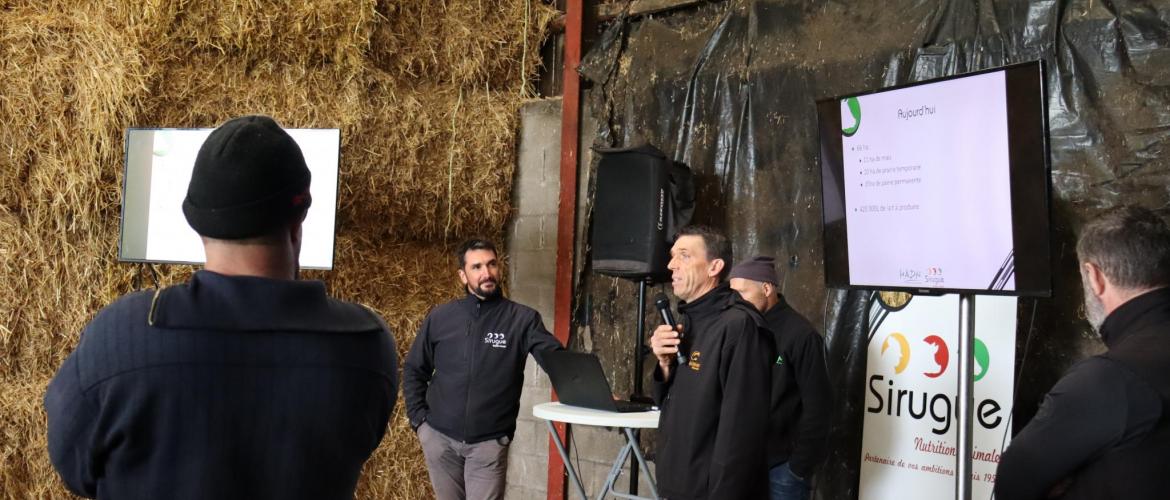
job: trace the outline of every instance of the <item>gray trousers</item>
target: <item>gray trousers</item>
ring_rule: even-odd
[[[454,440],[434,429],[424,422],[418,429],[418,435],[425,457],[431,482],[434,488],[437,500],[502,500],[505,492],[508,448],[511,443],[507,437],[471,444]]]

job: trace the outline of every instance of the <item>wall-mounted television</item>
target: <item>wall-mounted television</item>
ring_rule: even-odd
[[[181,207],[191,176],[197,152],[213,129],[159,129],[131,128],[126,131],[125,156],[119,260],[131,262],[197,264],[206,263],[201,238],[187,223]],[[285,129],[301,149],[312,176],[310,191],[313,200],[302,226],[302,245],[299,261],[302,268],[315,269],[331,269],[333,265],[335,220],[340,152],[340,129]]]
[[[1044,67],[1041,61],[1030,62],[817,101],[823,198],[823,235],[826,283],[829,287],[908,291],[916,293],[964,293],[1029,296],[1051,296],[1050,241],[1050,176]]]

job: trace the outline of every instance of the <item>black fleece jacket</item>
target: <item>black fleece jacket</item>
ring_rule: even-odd
[[[658,488],[662,496],[674,500],[701,499],[751,499],[767,497],[766,448],[770,405],[771,369],[776,352],[762,316],[727,285],[722,285],[695,300],[679,306],[687,364],[672,367],[669,379],[664,380],[661,368],[655,370],[655,397],[662,408],[657,455]]]
[[[767,310],[764,316],[778,350],[778,356],[773,364],[771,427],[768,443],[768,466],[773,467],[787,461],[794,474],[808,480],[824,458],[833,398],[825,361],[823,340],[806,318],[791,307],[781,295],[779,303]]]
[[[453,439],[474,443],[505,436],[512,437],[515,431],[526,360],[530,352],[543,367],[542,351],[562,349],[561,343],[544,328],[540,315],[535,310],[502,297],[482,300],[471,294],[436,307],[426,317],[404,362],[403,390],[410,423],[415,429],[425,421],[429,426]]]
[[[1164,288],[1135,297],[1112,312],[1099,330],[1110,352],[1078,362],[1047,394],[1036,416],[1013,439],[1003,454],[997,470],[996,498],[1000,500],[1028,500],[1044,498],[1055,492],[1064,500],[1144,500],[1165,499],[1170,491],[1170,289]]]

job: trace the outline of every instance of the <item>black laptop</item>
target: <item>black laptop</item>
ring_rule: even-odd
[[[542,354],[545,369],[549,376],[560,402],[564,404],[598,410],[628,413],[654,410],[653,404],[613,399],[610,387],[597,357],[591,354],[567,351],[550,351]]]

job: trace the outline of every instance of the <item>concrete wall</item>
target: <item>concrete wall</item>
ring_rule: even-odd
[[[517,169],[513,195],[515,213],[509,226],[507,243],[509,296],[514,300],[534,308],[542,315],[546,327],[552,330],[554,315],[556,232],[557,205],[559,197],[559,176],[561,99],[549,99],[527,103],[521,110],[521,129]],[[547,498],[547,481],[549,438],[545,421],[532,418],[531,406],[549,401],[551,386],[546,375],[530,356],[526,370],[516,435],[509,453],[507,499],[512,500],[541,500]],[[624,437],[616,430],[584,426],[571,426],[569,453],[581,476],[588,494],[595,497],[605,479],[616,455],[624,442]],[[596,129],[583,122],[581,160],[586,173],[592,157],[588,148],[593,138],[584,136]],[[579,211],[585,206],[587,178],[581,177]],[[618,483],[620,491],[627,491],[628,463]],[[569,498],[579,498],[570,484]],[[582,242],[583,230],[578,226],[578,243]],[[639,492],[648,493],[644,483]]]
[[[556,225],[559,184],[560,126],[560,98],[527,103],[521,109],[521,130],[516,177],[513,185],[514,215],[509,225],[506,246],[508,261],[508,290],[510,299],[534,308],[541,314],[546,328],[552,331],[554,312]],[[509,454],[507,499],[546,499],[548,435],[544,421],[532,418],[531,406],[550,400],[551,386],[547,376],[529,355],[516,432]]]

